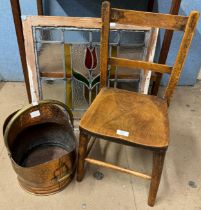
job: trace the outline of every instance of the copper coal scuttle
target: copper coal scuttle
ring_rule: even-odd
[[[63,189],[72,179],[74,175],[76,163],[76,139],[73,130],[73,117],[69,108],[64,104],[58,101],[52,100],[42,101],[34,105],[29,105],[9,116],[4,123],[4,138],[6,147],[14,169],[17,174],[17,177],[20,184],[26,191],[36,194],[46,195],[54,193]]]

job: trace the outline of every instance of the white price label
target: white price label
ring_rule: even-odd
[[[116,23],[112,23],[114,22],[110,23],[110,27],[115,27],[116,25]]]
[[[121,130],[117,130],[116,134],[117,133],[119,135],[125,136],[128,137],[129,136],[129,132]]]
[[[30,113],[32,119],[33,118],[40,116],[40,111],[38,110]]]

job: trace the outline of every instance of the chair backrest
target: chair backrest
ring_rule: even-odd
[[[180,76],[193,36],[195,32],[196,27],[199,17],[199,12],[195,11],[192,11],[189,16],[182,16],[165,14],[157,13],[143,12],[139,11],[118,9],[114,8],[110,8],[110,4],[107,0],[102,3],[102,23],[101,38],[100,57],[100,61],[101,87],[107,86],[108,65],[115,66],[119,66],[133,68],[140,68],[146,70],[150,70],[155,72],[164,73],[170,74],[169,81],[164,94],[164,98],[166,98],[169,105],[169,103]],[[166,65],[136,60],[131,60],[123,58],[108,57],[108,53],[109,47],[108,47],[110,28],[110,22],[115,23],[148,27],[155,28],[159,28],[184,32],[182,40],[173,67]]]

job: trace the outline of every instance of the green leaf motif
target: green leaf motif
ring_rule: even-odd
[[[90,83],[91,85],[91,87],[93,87],[98,83],[100,82],[100,75],[96,76],[92,81],[90,81],[84,76],[78,72],[77,72],[73,70],[72,73],[73,73],[73,77],[77,80],[83,83],[89,88],[90,88]]]

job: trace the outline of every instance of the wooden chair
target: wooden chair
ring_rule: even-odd
[[[198,11],[192,11],[189,17],[156,13],[143,12],[110,8],[110,2],[103,2],[102,7],[102,20],[101,43],[100,52],[101,90],[91,105],[82,118],[80,124],[80,134],[78,156],[77,181],[82,181],[84,174],[84,165],[85,161],[97,165],[106,167],[151,180],[150,188],[149,192],[148,205],[152,206],[154,205],[160,181],[165,156],[169,141],[169,137],[168,114],[167,109],[174,90],[179,79],[195,30],[199,15]],[[110,22],[124,24],[167,29],[169,30],[184,31],[183,38],[173,67],[168,66],[163,64],[159,64],[136,60],[131,60],[112,57],[108,58],[108,42],[110,27]],[[87,156],[89,150],[87,149],[90,137],[97,137],[102,139],[136,147],[141,147],[153,151],[153,167],[151,176],[113,165],[112,164],[89,158]],[[169,82],[162,98],[151,95],[145,95],[129,91],[111,88],[107,88],[108,65],[123,66],[133,68],[141,68],[147,70],[151,70],[155,72],[170,74]]]

